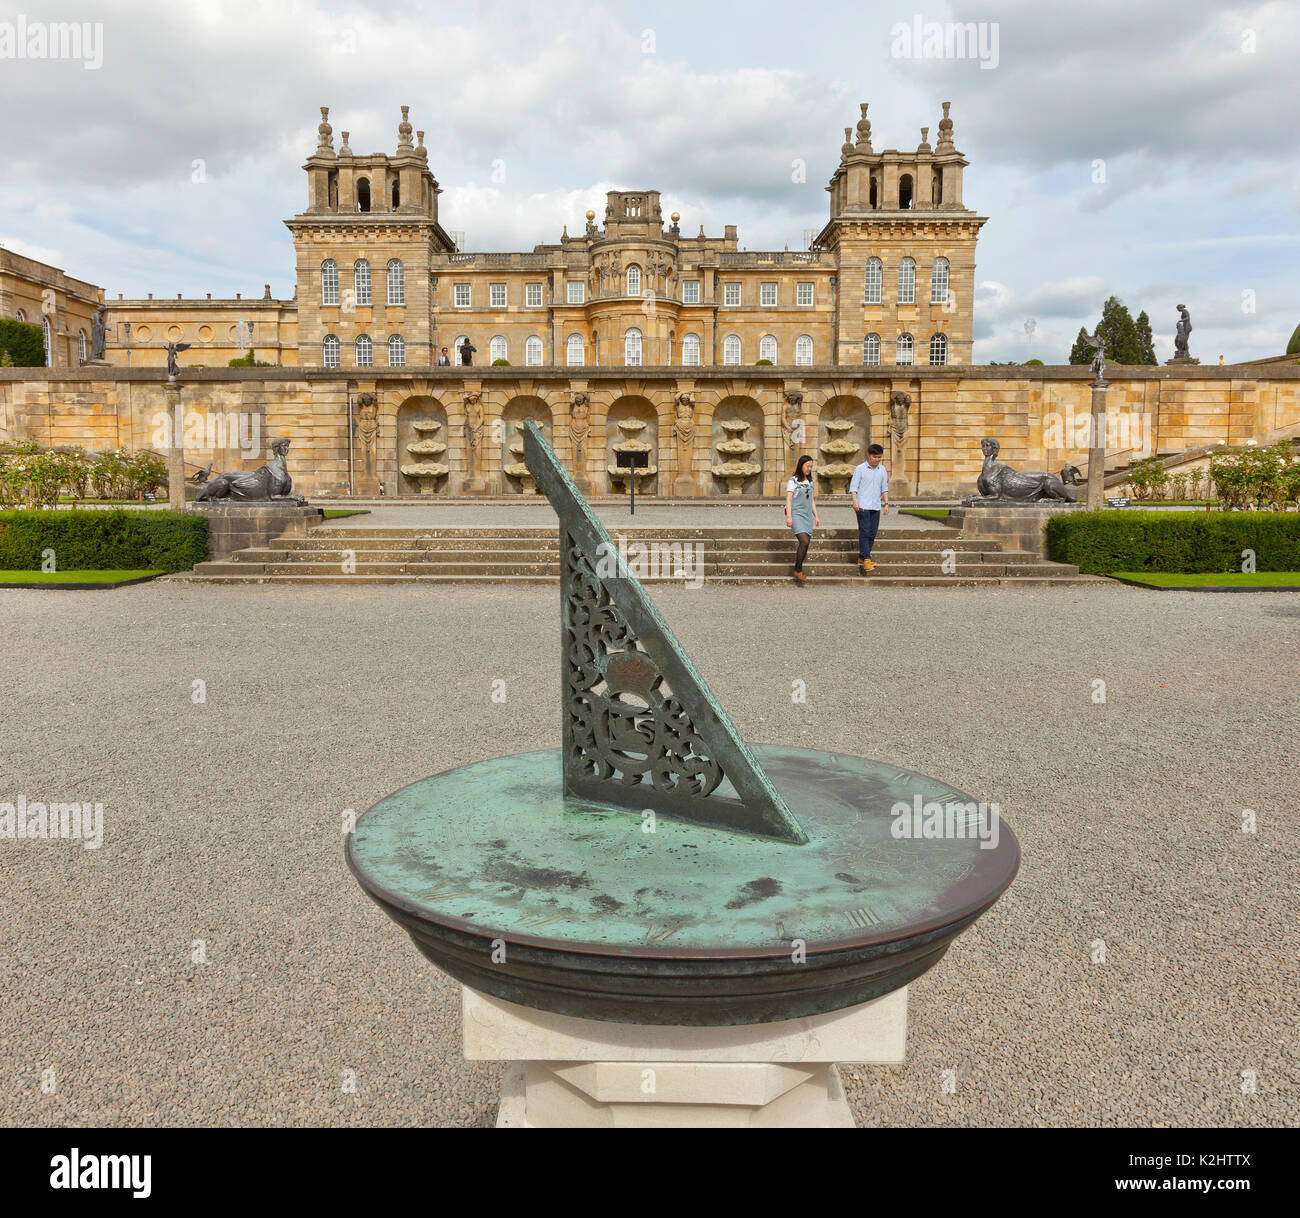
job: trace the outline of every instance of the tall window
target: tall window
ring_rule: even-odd
[[[16,312],[16,320],[22,322],[26,320],[25,314],[24,310],[20,308]]]
[[[906,257],[900,262],[898,270],[898,281],[897,304],[915,304],[915,263],[912,258]]]
[[[642,366],[642,335],[640,329],[632,328],[627,331],[625,337],[625,366]]]
[[[871,304],[880,304],[882,299],[883,269],[881,259],[873,257],[868,260],[865,270],[865,278],[864,303]]]
[[[777,341],[775,337],[771,335],[764,335],[760,341],[760,345],[759,358],[769,360],[775,364],[777,357]]]
[[[810,282],[801,282],[797,284],[797,306],[812,306],[814,303],[814,284]]]
[[[367,335],[361,335],[356,339],[355,348],[355,363],[357,367],[373,367],[373,344],[371,338]]]
[[[700,366],[700,335],[691,333],[684,336],[682,343],[681,362],[683,366]]]
[[[724,285],[724,305],[731,306],[739,306],[742,302],[742,285],[739,283],[728,283]]]
[[[540,307],[543,303],[543,291],[541,283],[531,283],[526,285],[526,307]]]
[[[531,335],[526,341],[525,352],[525,362],[527,366],[541,366],[543,362],[543,344],[541,338]]]
[[[469,307],[471,304],[471,285],[466,283],[459,283],[454,285],[454,303],[455,307]]]
[[[897,338],[896,347],[896,365],[911,365],[914,361],[914,340],[910,334],[904,333]]]
[[[933,262],[931,278],[931,292],[930,303],[942,305],[947,303],[949,288],[949,263],[946,258],[940,257]]]
[[[507,307],[507,287],[504,283],[490,284],[490,307],[496,309],[503,309]]]
[[[455,340],[450,354],[453,362],[453,366],[461,366],[462,362],[461,348],[466,340],[466,336],[462,335],[458,335]]]
[[[683,303],[692,304],[698,304],[700,301],[700,282],[696,280],[694,281],[683,281],[682,286],[682,299]]]
[[[724,341],[724,365],[735,365],[741,364],[741,338],[736,335],[728,335]]]
[[[327,259],[322,264],[321,270],[322,278],[322,305],[339,305],[339,286],[338,269],[336,261],[332,259]]]
[[[932,366],[941,366],[946,365],[948,344],[945,334],[940,333],[932,336],[929,346],[929,361]]]
[[[387,303],[391,306],[401,306],[405,304],[404,281],[404,271],[402,261],[394,259],[389,261],[387,268]]]
[[[881,362],[881,345],[880,336],[874,332],[865,336],[863,342],[863,365],[878,366]]]
[[[585,364],[585,346],[583,337],[579,334],[571,334],[566,343],[567,362],[568,366],[581,366]]]
[[[357,184],[357,200],[358,210],[363,213],[368,213],[371,209],[371,192],[369,179],[363,178],[359,178]]]
[[[336,335],[328,335],[323,339],[322,346],[323,367],[336,368],[340,366],[340,341]]]
[[[810,336],[804,335],[796,339],[795,350],[795,365],[811,366],[813,362],[813,343]]]
[[[494,363],[498,360],[507,360],[507,340],[502,336],[494,336],[490,342],[490,362]]]
[[[572,304],[582,304],[585,300],[585,283],[578,281],[569,281],[567,284],[567,303]]]
[[[78,330],[78,357],[79,363],[84,363],[87,357],[87,342],[86,335],[84,330]]]
[[[49,367],[53,367],[52,337],[50,324],[48,318],[42,316],[42,327],[45,361],[45,366]]]
[[[778,285],[774,282],[763,282],[760,286],[760,305],[765,306],[774,306],[778,304]]]
[[[354,265],[354,287],[355,303],[359,306],[370,306],[372,302],[372,287],[371,268],[369,262],[365,259],[358,259]]]
[[[627,267],[626,280],[626,295],[634,297],[639,297],[641,293],[641,272],[640,267],[634,264]]]
[[[389,367],[404,367],[406,363],[406,351],[404,338],[400,335],[391,335],[387,341],[388,361]]]

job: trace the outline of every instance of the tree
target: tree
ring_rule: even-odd
[[[1112,296],[1103,304],[1102,315],[1094,331],[1104,337],[1107,362],[1122,365],[1143,364],[1156,365],[1149,319],[1145,312],[1140,313],[1138,323],[1134,321],[1127,308],[1118,297]],[[1091,364],[1095,351],[1084,342],[1087,331],[1085,327],[1080,330],[1070,354],[1070,363],[1076,365]]]
[[[1288,343],[1286,350],[1286,354],[1291,355],[1300,355],[1300,325],[1298,325],[1293,333]]]
[[[0,322],[0,351],[9,354],[13,367],[43,367],[46,363],[46,357],[42,327],[36,324],[3,318]]]

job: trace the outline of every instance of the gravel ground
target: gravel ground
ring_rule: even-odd
[[[420,776],[503,752],[557,744],[554,589],[218,587],[162,581],[111,592],[0,592],[6,703],[0,753],[0,799],[91,800],[105,804],[104,845],[0,840],[6,915],[0,926],[0,1124],[487,1125],[494,1120],[499,1068],[460,1059],[458,991],[361,892],[342,862],[341,818]],[[1276,1125],[1297,1123],[1297,745],[1300,597],[1158,593],[1102,584],[1058,589],[655,589],[655,598],[748,738],[861,753],[929,773],[997,802],[1023,845],[1023,871],[1007,895],[913,988],[906,1064],[845,1071],[850,1098],[861,1125]],[[492,679],[507,680],[506,703],[490,701]],[[807,681],[807,705],[790,701],[794,679]],[[1241,832],[1243,809],[1255,810],[1258,832]],[[192,701],[193,681],[206,681],[206,704]]]

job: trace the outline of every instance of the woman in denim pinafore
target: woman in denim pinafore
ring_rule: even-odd
[[[813,528],[821,526],[813,494],[813,457],[804,454],[798,460],[794,475],[787,484],[785,514],[786,522],[798,539],[793,577],[798,584],[806,583],[803,566],[811,540]]]

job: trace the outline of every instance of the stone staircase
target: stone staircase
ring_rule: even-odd
[[[220,583],[343,584],[445,583],[507,585],[557,584],[559,577],[559,543],[556,528],[471,529],[467,528],[348,528],[319,526],[306,536],[284,536],[265,547],[241,550],[227,560],[201,563],[185,578]],[[1021,551],[1002,549],[996,541],[963,538],[956,530],[891,528],[879,533],[873,555],[877,568],[865,577],[856,568],[857,530],[843,528],[818,531],[804,569],[810,584],[863,584],[936,587],[967,585],[1035,586],[1094,582],[1073,566],[1055,563]],[[625,529],[612,535],[627,546],[625,557],[643,583],[722,582],[733,584],[791,583],[794,544],[787,529],[758,527],[716,528]],[[652,545],[641,567],[637,565],[636,543]],[[676,574],[679,552],[687,556],[685,575]]]

